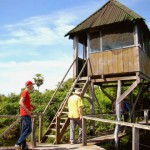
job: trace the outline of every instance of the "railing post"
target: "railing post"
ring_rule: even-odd
[[[56,118],[56,144],[59,144],[60,142],[60,117],[58,115]]]
[[[32,128],[31,139],[31,143],[32,147],[35,147],[36,145],[35,130],[36,132],[36,116],[33,116],[32,121]]]
[[[40,144],[42,139],[43,133],[43,115],[41,115],[43,114],[39,115],[39,142]]]
[[[86,119],[82,118],[82,142],[83,146],[86,146],[87,145],[87,141],[86,128]]]
[[[144,119],[147,125],[148,121],[148,110],[146,108],[144,111]]]
[[[132,130],[132,150],[139,150],[139,129],[134,127],[133,125]]]

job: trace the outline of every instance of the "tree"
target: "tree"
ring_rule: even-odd
[[[34,82],[38,88],[38,92],[39,91],[39,87],[44,83],[44,77],[40,74],[36,74],[35,76],[37,77],[33,78],[34,80]]]

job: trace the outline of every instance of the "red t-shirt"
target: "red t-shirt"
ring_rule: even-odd
[[[30,111],[31,111],[31,107],[30,100],[29,92],[26,90],[25,90],[21,93],[21,97],[24,97],[24,101],[23,102],[26,108]],[[20,116],[24,116],[28,115],[26,111],[25,111],[23,107],[20,106]]]

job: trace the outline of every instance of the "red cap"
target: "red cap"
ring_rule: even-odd
[[[33,85],[33,82],[31,81],[27,81],[25,84],[26,86]]]

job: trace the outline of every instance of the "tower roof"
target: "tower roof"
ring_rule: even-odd
[[[74,34],[78,32],[85,31],[89,29],[95,28],[99,27],[116,23],[130,21],[130,22],[134,22],[136,20],[140,20],[145,23],[143,18],[139,15],[122,4],[115,0],[110,0],[105,4],[98,10],[82,22],[79,24],[74,28],[68,32],[65,36]]]

